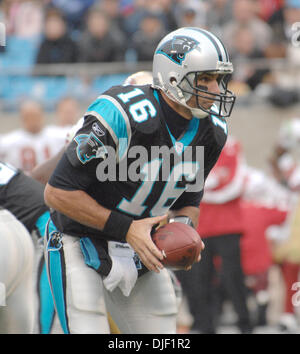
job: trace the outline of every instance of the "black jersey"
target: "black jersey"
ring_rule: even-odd
[[[226,141],[227,133],[227,126],[225,121],[219,118],[210,116],[204,119],[192,118],[181,135],[175,139],[167,125],[165,114],[178,114],[170,109],[162,109],[164,102],[157,91],[149,85],[139,86],[114,86],[98,98],[87,110],[82,128],[77,132],[49,181],[53,187],[69,190],[83,190],[104,207],[129,215],[136,219],[165,214],[170,209],[179,209],[186,206],[198,206],[203,193],[203,182],[214,165]],[[55,211],[52,216],[54,222],[60,231],[81,237],[86,236],[90,237],[97,236],[107,238],[101,231],[86,227]]]
[[[36,227],[36,223],[39,217],[47,211],[48,209],[44,202],[43,192],[44,194],[44,187],[42,184],[26,175],[21,171],[5,163],[0,162],[0,205],[11,212],[18,220],[22,222],[29,232],[32,232]]]

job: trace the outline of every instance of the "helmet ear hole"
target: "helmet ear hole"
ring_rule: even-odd
[[[177,84],[177,79],[175,77],[171,77],[169,81],[171,82],[169,83],[173,86],[176,86]]]

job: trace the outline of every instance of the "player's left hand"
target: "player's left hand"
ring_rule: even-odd
[[[163,216],[160,216],[142,219],[133,221],[127,233],[126,240],[136,252],[140,258],[142,262],[148,269],[158,273],[163,267],[162,263],[160,262],[163,258],[163,254],[156,246],[152,240],[151,235],[151,231],[153,226],[163,221],[167,218],[167,214]]]

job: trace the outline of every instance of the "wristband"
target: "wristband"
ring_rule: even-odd
[[[193,222],[192,222],[191,218],[190,218],[187,216],[183,216],[179,215],[181,216],[177,216],[170,218],[169,223],[176,222],[184,223],[185,224],[189,225],[194,228]]]
[[[126,236],[132,222],[133,222],[133,218],[112,210],[110,215],[106,222],[104,227],[103,232],[108,235],[110,240],[121,242],[126,242]]]

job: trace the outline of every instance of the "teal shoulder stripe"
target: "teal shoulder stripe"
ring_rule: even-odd
[[[128,117],[126,113],[122,107],[113,97],[104,95],[98,98],[95,102],[90,105],[86,113],[86,114],[90,114],[95,115],[98,119],[109,132],[111,135],[118,149],[119,160],[121,159],[127,151],[131,138],[131,131],[130,122]]]

